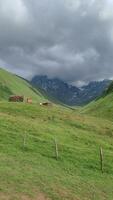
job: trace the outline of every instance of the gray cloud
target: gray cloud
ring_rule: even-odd
[[[91,80],[96,80],[113,77],[113,22],[113,4],[112,0],[61,0],[43,0],[39,1],[35,0],[1,0],[0,3],[0,65],[25,77],[30,77],[35,74],[46,74],[50,77],[54,77],[56,76],[72,83],[83,82],[87,82]]]

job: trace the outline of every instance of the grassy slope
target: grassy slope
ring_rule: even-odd
[[[13,94],[20,95],[24,95],[26,97],[32,97],[34,101],[40,101],[45,98],[43,96],[38,90],[33,89],[29,83],[23,79],[22,79],[19,77],[13,74],[6,71],[7,70],[0,69],[0,100],[5,100],[3,99],[7,100],[9,96]]]
[[[31,199],[37,199],[38,194],[39,192],[44,193],[45,196],[53,200],[113,200],[113,124],[111,121],[79,114],[74,111],[58,106],[48,107],[41,107],[37,105],[32,105],[13,103],[0,103],[0,179],[0,199],[10,200]],[[99,147],[102,146],[104,150],[104,173],[100,173],[99,152]],[[59,160],[55,160],[54,145],[53,138],[57,138],[59,146]],[[23,139],[25,134],[26,136],[26,145],[24,150],[23,148]]]
[[[99,117],[100,117],[112,120],[113,118],[113,93],[109,93],[109,94],[104,96],[100,98],[95,101],[92,102],[86,106],[81,109],[81,112],[84,113]]]

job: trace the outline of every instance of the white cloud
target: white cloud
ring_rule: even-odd
[[[0,11],[2,18],[2,20],[11,20],[12,22],[13,24],[13,22],[18,23],[22,23],[26,21],[28,16],[27,9],[23,1],[21,0],[1,0],[0,3]]]

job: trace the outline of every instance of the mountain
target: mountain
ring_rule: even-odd
[[[38,89],[37,87],[37,90],[33,88],[29,82],[22,78],[5,70],[1,68],[0,69],[0,100],[8,100],[9,96],[12,95],[24,95],[26,97],[31,97],[34,101],[38,101],[39,102],[43,100],[44,98],[44,97]]]
[[[34,76],[31,81],[31,83],[35,88],[39,87],[45,91],[46,93],[60,101],[65,104],[73,106],[76,105],[83,105],[87,103],[88,103],[96,98],[101,95],[103,91],[107,88],[110,83],[110,80],[106,80],[97,82],[91,82],[87,85],[80,88],[78,88],[75,86],[70,85],[61,80],[57,78],[50,79],[46,76],[45,76],[37,75],[39,76]]]
[[[38,87],[42,88],[43,90],[51,96],[52,96],[60,101],[65,104],[72,105],[73,103],[73,98],[76,98],[76,101],[80,100],[78,98],[78,96],[80,91],[81,90],[77,88],[77,87],[69,85],[61,80],[57,78],[52,79],[48,79],[48,77],[46,76],[36,76],[32,79],[31,84],[37,88]]]

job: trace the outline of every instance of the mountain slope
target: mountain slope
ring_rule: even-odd
[[[38,87],[42,88],[46,93],[60,101],[65,104],[73,106],[74,105],[83,105],[88,103],[96,98],[102,94],[102,93],[110,83],[110,80],[106,80],[98,82],[99,81],[91,82],[87,85],[80,88],[70,85],[57,78],[50,79],[46,76],[34,76],[31,82],[32,85],[37,88]]]
[[[98,117],[105,118],[112,120],[113,118],[113,82],[112,82],[109,87],[105,90],[102,96],[96,100],[92,102],[83,108],[82,108],[81,112],[96,116]]]
[[[82,87],[81,86],[81,91],[79,95],[79,97],[81,101],[81,105],[87,104],[88,103],[95,99],[103,94],[103,91],[106,90],[111,82],[111,80],[104,80],[102,81],[95,81],[89,82],[89,84]]]
[[[37,90],[32,87],[27,81],[22,78],[15,75],[5,70],[1,69],[0,70],[0,100],[8,100],[9,96],[14,94],[17,95],[24,95],[26,97],[30,97],[35,101],[42,101],[40,100],[44,99],[43,95]]]

